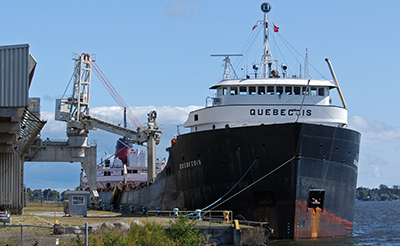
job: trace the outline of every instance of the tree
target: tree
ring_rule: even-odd
[[[390,200],[398,201],[397,200],[399,199],[398,195],[394,194],[391,194],[390,196]]]
[[[381,196],[381,200],[384,201],[388,201],[390,197],[388,194],[382,194]]]
[[[356,195],[358,200],[364,200],[362,201],[369,200],[368,192],[368,188],[360,187],[356,189]]]
[[[43,194],[44,200],[49,201],[58,201],[59,197],[59,192],[55,191],[57,190],[52,190],[49,188],[44,190],[43,189]]]

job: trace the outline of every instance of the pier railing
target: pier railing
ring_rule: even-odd
[[[142,211],[146,214],[147,220],[149,216],[163,217],[172,218],[176,218],[182,216],[186,216],[197,221],[202,221],[209,222],[209,224],[216,223],[233,224],[233,212],[229,210],[212,210],[204,211],[200,210],[190,211],[191,210],[180,211],[176,209],[174,210],[165,210],[157,209],[155,210]]]

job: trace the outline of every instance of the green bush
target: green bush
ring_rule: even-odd
[[[195,246],[200,246],[206,240],[205,236],[205,232],[199,233],[199,231],[195,229],[193,229],[196,223],[195,221],[191,220],[186,216],[181,216],[176,219],[176,221],[170,223],[169,237],[177,244],[175,245],[184,246],[188,245]]]
[[[168,246],[172,245],[177,246],[200,246],[205,241],[205,233],[201,233],[193,228],[196,222],[191,220],[187,217],[181,217],[170,223],[170,227],[168,231],[161,225],[157,223],[145,223],[144,226],[133,224],[130,231],[126,232],[120,232],[114,229],[107,229],[93,234],[89,234],[88,243],[92,246],[151,246],[155,245],[160,246]],[[72,238],[67,245],[78,246],[84,246],[84,242],[77,234],[76,238]]]
[[[118,232],[113,229],[109,229],[104,231],[101,237],[101,240],[102,244],[100,245],[109,246],[123,246],[128,245],[130,244],[126,244],[125,238],[122,232]]]
[[[129,243],[125,245],[137,245],[150,246],[154,245],[167,246],[172,244],[170,240],[165,233],[165,229],[160,224],[154,223],[147,223],[143,226],[135,224],[131,226],[131,230],[128,235],[126,241]]]
[[[6,242],[2,240],[0,240],[0,245],[3,246],[17,246],[17,244],[9,243],[11,242]]]

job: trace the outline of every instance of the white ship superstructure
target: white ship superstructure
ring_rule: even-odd
[[[147,154],[145,150],[139,149],[127,148],[127,158],[127,163],[123,163],[121,159],[115,157],[112,162],[108,159],[97,166],[97,187],[99,191],[110,191],[116,186],[123,185],[128,190],[141,188],[147,186],[148,177],[147,172]],[[162,160],[156,159],[156,174],[160,173],[166,165],[165,159]],[[82,169],[81,178],[81,185],[83,190],[89,189],[86,174]]]

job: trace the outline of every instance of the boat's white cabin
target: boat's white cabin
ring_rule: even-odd
[[[335,85],[325,80],[310,80],[309,84],[307,79],[272,78],[267,79],[254,79],[232,80],[224,80],[210,88],[218,90],[212,102],[213,106],[231,105],[238,104],[301,104],[304,98],[304,104],[329,105],[329,90],[336,87]]]
[[[216,93],[212,99],[211,103],[204,108],[191,112],[184,126],[190,128],[192,132],[208,130],[231,127],[239,127],[264,124],[275,124],[295,122],[302,122],[338,126],[342,127],[347,125],[347,111],[345,108],[332,105],[329,95],[331,89],[335,89],[336,85],[326,80],[312,80],[292,78],[250,78],[248,79],[226,79],[211,87],[210,89],[216,89]]]

